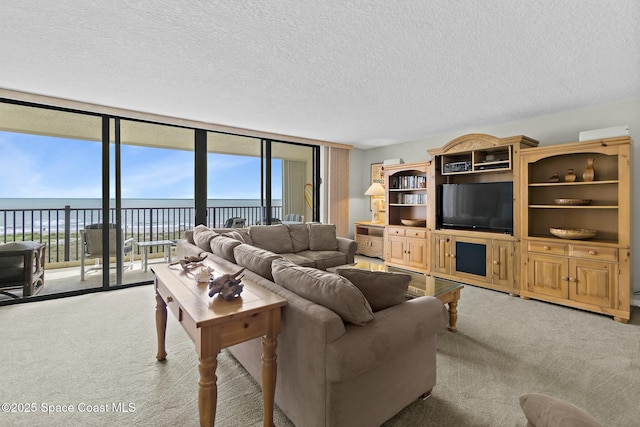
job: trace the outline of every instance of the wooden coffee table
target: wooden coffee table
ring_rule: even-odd
[[[156,305],[156,324],[158,344],[157,359],[161,361],[166,359],[165,340],[168,307],[194,342],[199,359],[199,370],[200,374],[198,400],[200,426],[214,426],[217,400],[217,378],[215,373],[217,366],[217,355],[223,348],[262,336],[262,387],[264,408],[263,417],[263,426],[272,426],[277,367],[275,352],[280,325],[281,307],[286,304],[286,300],[248,280],[242,279],[244,286],[243,293],[231,301],[226,301],[219,295],[209,298],[207,285],[196,284],[194,273],[186,273],[180,266],[154,265],[151,270],[155,273]],[[222,274],[234,272],[224,270],[214,263],[205,261],[206,265],[214,269],[216,277]]]
[[[388,266],[383,264],[366,261],[359,261],[354,264],[350,264],[348,267],[366,269],[372,271],[383,271],[403,273],[411,276],[408,292],[408,297],[433,296],[439,299],[442,303],[447,305],[449,316],[449,322],[448,329],[451,331],[457,331],[457,307],[461,292],[464,287],[462,283],[435,277],[411,271]]]

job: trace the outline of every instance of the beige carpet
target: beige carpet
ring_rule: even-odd
[[[174,319],[170,316],[167,333],[168,360],[162,364],[155,360],[154,296],[152,285],[133,288],[56,300],[0,307],[0,358],[3,362],[0,374],[0,404],[15,403],[14,409],[35,408],[35,412],[22,413],[0,412],[0,426],[198,426],[197,403],[198,377],[197,360],[192,343]],[[438,348],[438,383],[431,398],[425,401],[418,400],[387,422],[384,426],[524,426],[526,422],[519,408],[518,398],[522,393],[541,392],[564,398],[585,409],[606,426],[631,426],[640,424],[640,311],[635,307],[630,324],[618,324],[608,317],[534,301],[525,301],[492,291],[466,286],[459,307],[459,333],[441,332]],[[219,389],[217,426],[262,426],[260,388],[225,350],[219,357],[218,377]],[[275,423],[279,426],[290,426],[288,419],[276,408]],[[63,405],[70,405],[74,412],[43,413],[43,409],[63,410]],[[116,412],[118,405],[130,412]],[[87,408],[105,411],[88,413]]]

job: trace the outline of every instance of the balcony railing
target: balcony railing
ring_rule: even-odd
[[[116,209],[110,209],[108,221],[103,221],[101,209],[81,208],[72,208],[66,205],[64,209],[50,208],[26,209],[0,209],[0,240],[4,243],[15,241],[38,241],[46,244],[47,264],[70,262],[79,260],[83,246],[80,241],[81,237],[80,231],[90,224],[103,223],[116,223]],[[184,236],[184,231],[194,228],[195,207],[154,207],[152,208],[122,208],[121,223],[125,239],[133,238],[138,242],[179,239]],[[230,206],[226,207],[207,207],[207,227],[222,227],[228,218],[236,217],[245,218],[247,225],[259,223],[263,217],[264,208],[259,206]],[[272,206],[272,218],[282,218],[282,206]],[[141,251],[136,246],[136,255]],[[151,248],[157,250],[162,250],[162,248]]]

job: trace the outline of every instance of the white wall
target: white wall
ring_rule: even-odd
[[[442,146],[450,140],[469,133],[483,133],[499,137],[505,137],[517,135],[524,135],[540,141],[540,145],[548,145],[578,141],[580,131],[625,125],[629,125],[630,134],[634,141],[633,151],[637,151],[637,147],[640,142],[640,98],[626,101],[535,117],[528,119],[475,128],[462,128],[454,132],[428,137],[422,140],[367,150],[354,149],[351,154],[350,199],[350,234],[353,235],[353,221],[366,219],[370,219],[369,198],[363,194],[368,187],[370,164],[393,158],[403,158],[406,163],[432,159],[425,150]],[[632,272],[634,280],[633,291],[640,291],[640,265],[638,255],[640,248],[640,227],[632,227],[633,233]],[[636,189],[640,188],[640,153],[636,153],[633,162],[634,168],[632,191],[632,221],[640,216],[640,197],[635,197]],[[636,305],[640,305],[640,296],[635,295]]]

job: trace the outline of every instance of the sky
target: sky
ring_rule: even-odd
[[[6,132],[0,132],[0,198],[101,198],[101,142],[85,141],[62,138]],[[122,198],[171,199],[193,199],[194,189],[194,165],[193,152],[126,145],[122,145]],[[260,159],[255,157],[229,155],[210,153],[208,157],[208,199],[260,199]],[[272,193],[274,199],[281,199],[282,189],[281,161],[277,160],[272,163],[273,186]],[[115,193],[112,184],[111,190],[112,198]]]

